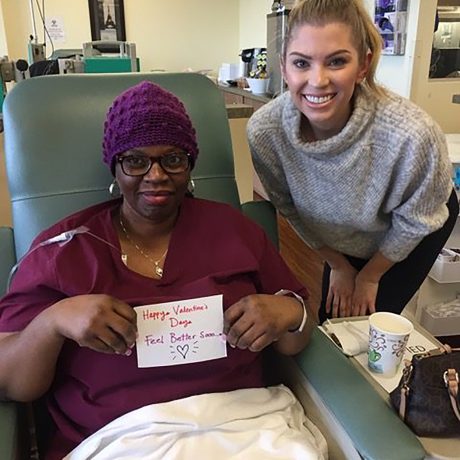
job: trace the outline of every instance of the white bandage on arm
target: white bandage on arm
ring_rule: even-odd
[[[294,333],[301,333],[303,330],[306,324],[308,315],[307,313],[307,309],[303,298],[296,293],[290,290],[282,289],[277,292],[273,295],[287,295],[295,297],[301,304],[303,308],[303,315],[301,323],[298,329],[294,330],[289,330],[289,332]]]

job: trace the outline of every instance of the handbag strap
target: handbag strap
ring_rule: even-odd
[[[458,401],[458,397],[459,377],[456,369],[450,368],[444,372],[444,379],[454,413],[460,422],[460,413]]]
[[[406,386],[402,386],[404,387],[401,387],[400,401],[399,410],[399,417],[404,421],[405,421],[405,417],[407,400],[408,389]]]
[[[407,397],[409,393],[409,388],[408,384],[410,380],[412,374],[413,368],[411,361],[407,360],[404,360],[404,366],[402,379],[402,383],[400,393],[399,416],[404,422],[406,413],[407,401]]]
[[[439,348],[440,351],[445,353],[449,353],[456,352],[460,351],[460,348],[453,348],[448,344],[442,344]]]

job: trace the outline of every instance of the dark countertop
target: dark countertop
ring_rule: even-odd
[[[220,89],[230,93],[238,95],[256,100],[265,103],[269,102],[272,98],[272,96],[268,94],[262,95],[257,94],[253,94],[251,91],[242,89],[237,87],[229,87],[221,85],[218,85]]]
[[[227,115],[229,119],[242,118],[248,118],[253,114],[254,110],[253,106],[245,104],[226,104]]]

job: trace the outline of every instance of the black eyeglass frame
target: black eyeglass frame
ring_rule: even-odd
[[[173,152],[157,157],[153,157],[146,155],[133,154],[129,155],[119,155],[115,157],[115,162],[120,164],[122,172],[127,176],[132,177],[139,177],[148,174],[154,164],[158,163],[162,169],[166,174],[181,174],[185,172],[191,168],[192,162],[192,158],[190,154],[185,152]],[[123,163],[125,159],[131,158],[137,156],[146,158],[150,164],[149,165],[145,172],[138,174],[130,174],[125,171],[125,168]],[[168,171],[162,163],[163,159],[170,155],[185,155],[187,159],[187,164],[186,168],[180,171]]]

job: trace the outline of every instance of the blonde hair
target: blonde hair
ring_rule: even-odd
[[[322,26],[334,22],[338,22],[348,25],[351,30],[351,38],[356,49],[361,63],[365,62],[368,52],[371,51],[371,58],[365,80],[361,83],[378,97],[386,95],[384,88],[376,83],[375,75],[382,48],[382,39],[365,8],[361,0],[298,0],[289,15],[288,25],[283,45],[282,56],[283,66],[285,61],[287,48],[297,28],[306,24],[317,26]]]

